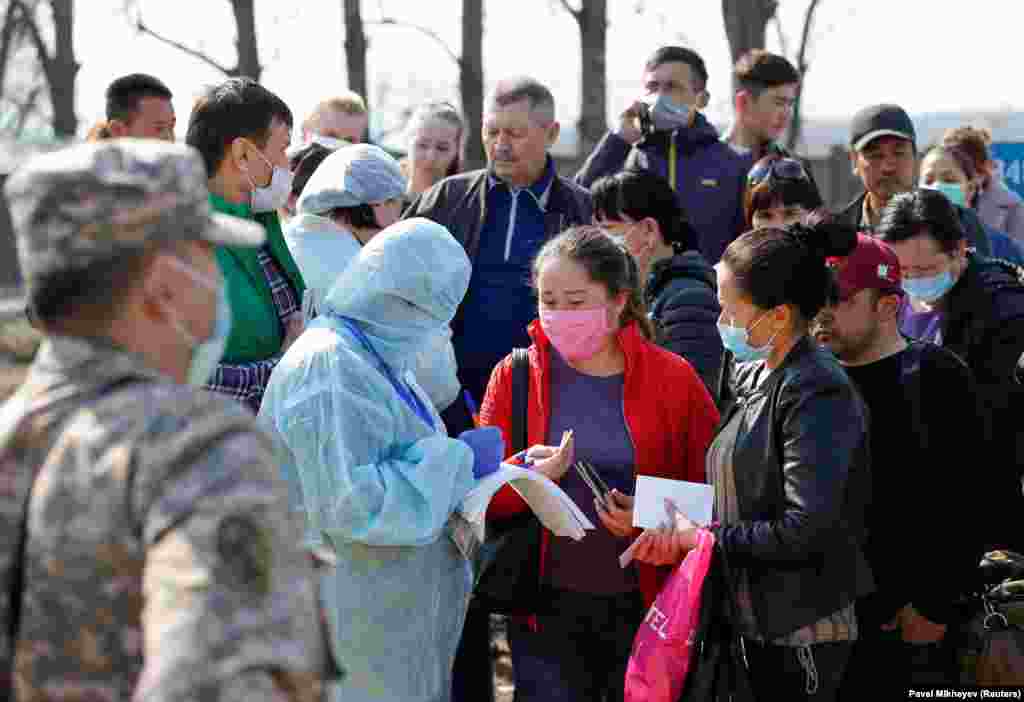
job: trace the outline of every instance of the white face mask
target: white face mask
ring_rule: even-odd
[[[176,258],[171,258],[176,268],[184,272],[201,286],[217,292],[218,296],[216,317],[214,327],[209,338],[200,342],[177,320],[172,318],[171,324],[193,349],[187,374],[187,382],[194,387],[201,387],[207,383],[221,360],[229,338],[232,324],[232,314],[226,284],[217,285],[205,276],[200,274],[190,265],[182,262]]]
[[[310,141],[331,150],[335,150],[352,144],[347,140],[315,133],[314,133]]]
[[[246,168],[246,175],[253,188],[251,195],[251,208],[254,213],[270,212],[278,210],[286,205],[292,189],[293,175],[287,168],[274,165],[257,149],[260,158],[272,168],[272,175],[270,184],[265,187],[258,187]]]

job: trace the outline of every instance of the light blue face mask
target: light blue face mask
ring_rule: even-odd
[[[201,387],[207,383],[222,359],[232,327],[232,313],[226,285],[216,285],[187,265],[172,258],[178,268],[184,271],[195,281],[208,289],[216,289],[218,293],[216,316],[212,332],[206,340],[199,342],[176,320],[172,321],[173,325],[192,347],[192,352],[186,380],[190,386]]]
[[[775,338],[775,334],[761,347],[754,347],[750,345],[749,338],[750,333],[768,314],[764,313],[749,329],[742,327],[738,327],[721,322],[717,323],[718,330],[724,346],[726,350],[730,351],[738,362],[748,362],[768,359],[772,350],[771,345]]]
[[[956,282],[950,271],[946,269],[943,273],[933,276],[909,279],[904,277],[902,284],[902,288],[913,300],[928,304],[934,303],[948,293]]]
[[[656,96],[652,95],[645,98],[644,102],[648,104],[655,129],[661,131],[666,131],[689,125],[691,110],[688,105],[675,103],[667,94],[663,93]]]
[[[952,183],[937,181],[930,185],[921,186],[925,188],[935,190],[942,193],[954,204],[963,207],[967,207],[966,197],[961,185],[957,183]]]

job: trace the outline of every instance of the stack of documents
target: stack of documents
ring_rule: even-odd
[[[520,495],[545,527],[556,535],[569,537],[579,542],[587,531],[595,528],[593,524],[566,493],[555,483],[539,472],[502,462],[498,470],[479,480],[476,486],[463,500],[460,512],[473,525],[480,540],[485,541],[485,517],[488,505],[495,494],[508,483]]]

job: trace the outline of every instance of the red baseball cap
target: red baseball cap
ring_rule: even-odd
[[[901,270],[897,256],[887,244],[869,235],[860,233],[857,238],[856,248],[846,257],[830,257],[826,262],[835,271],[838,283],[840,298],[844,301],[863,289],[876,289],[888,294],[903,294]]]

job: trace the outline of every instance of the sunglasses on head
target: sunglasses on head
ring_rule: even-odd
[[[749,173],[747,179],[748,185],[756,185],[766,180],[770,177],[781,180],[809,180],[809,176],[800,161],[790,158],[773,159],[765,163],[756,165]]]

